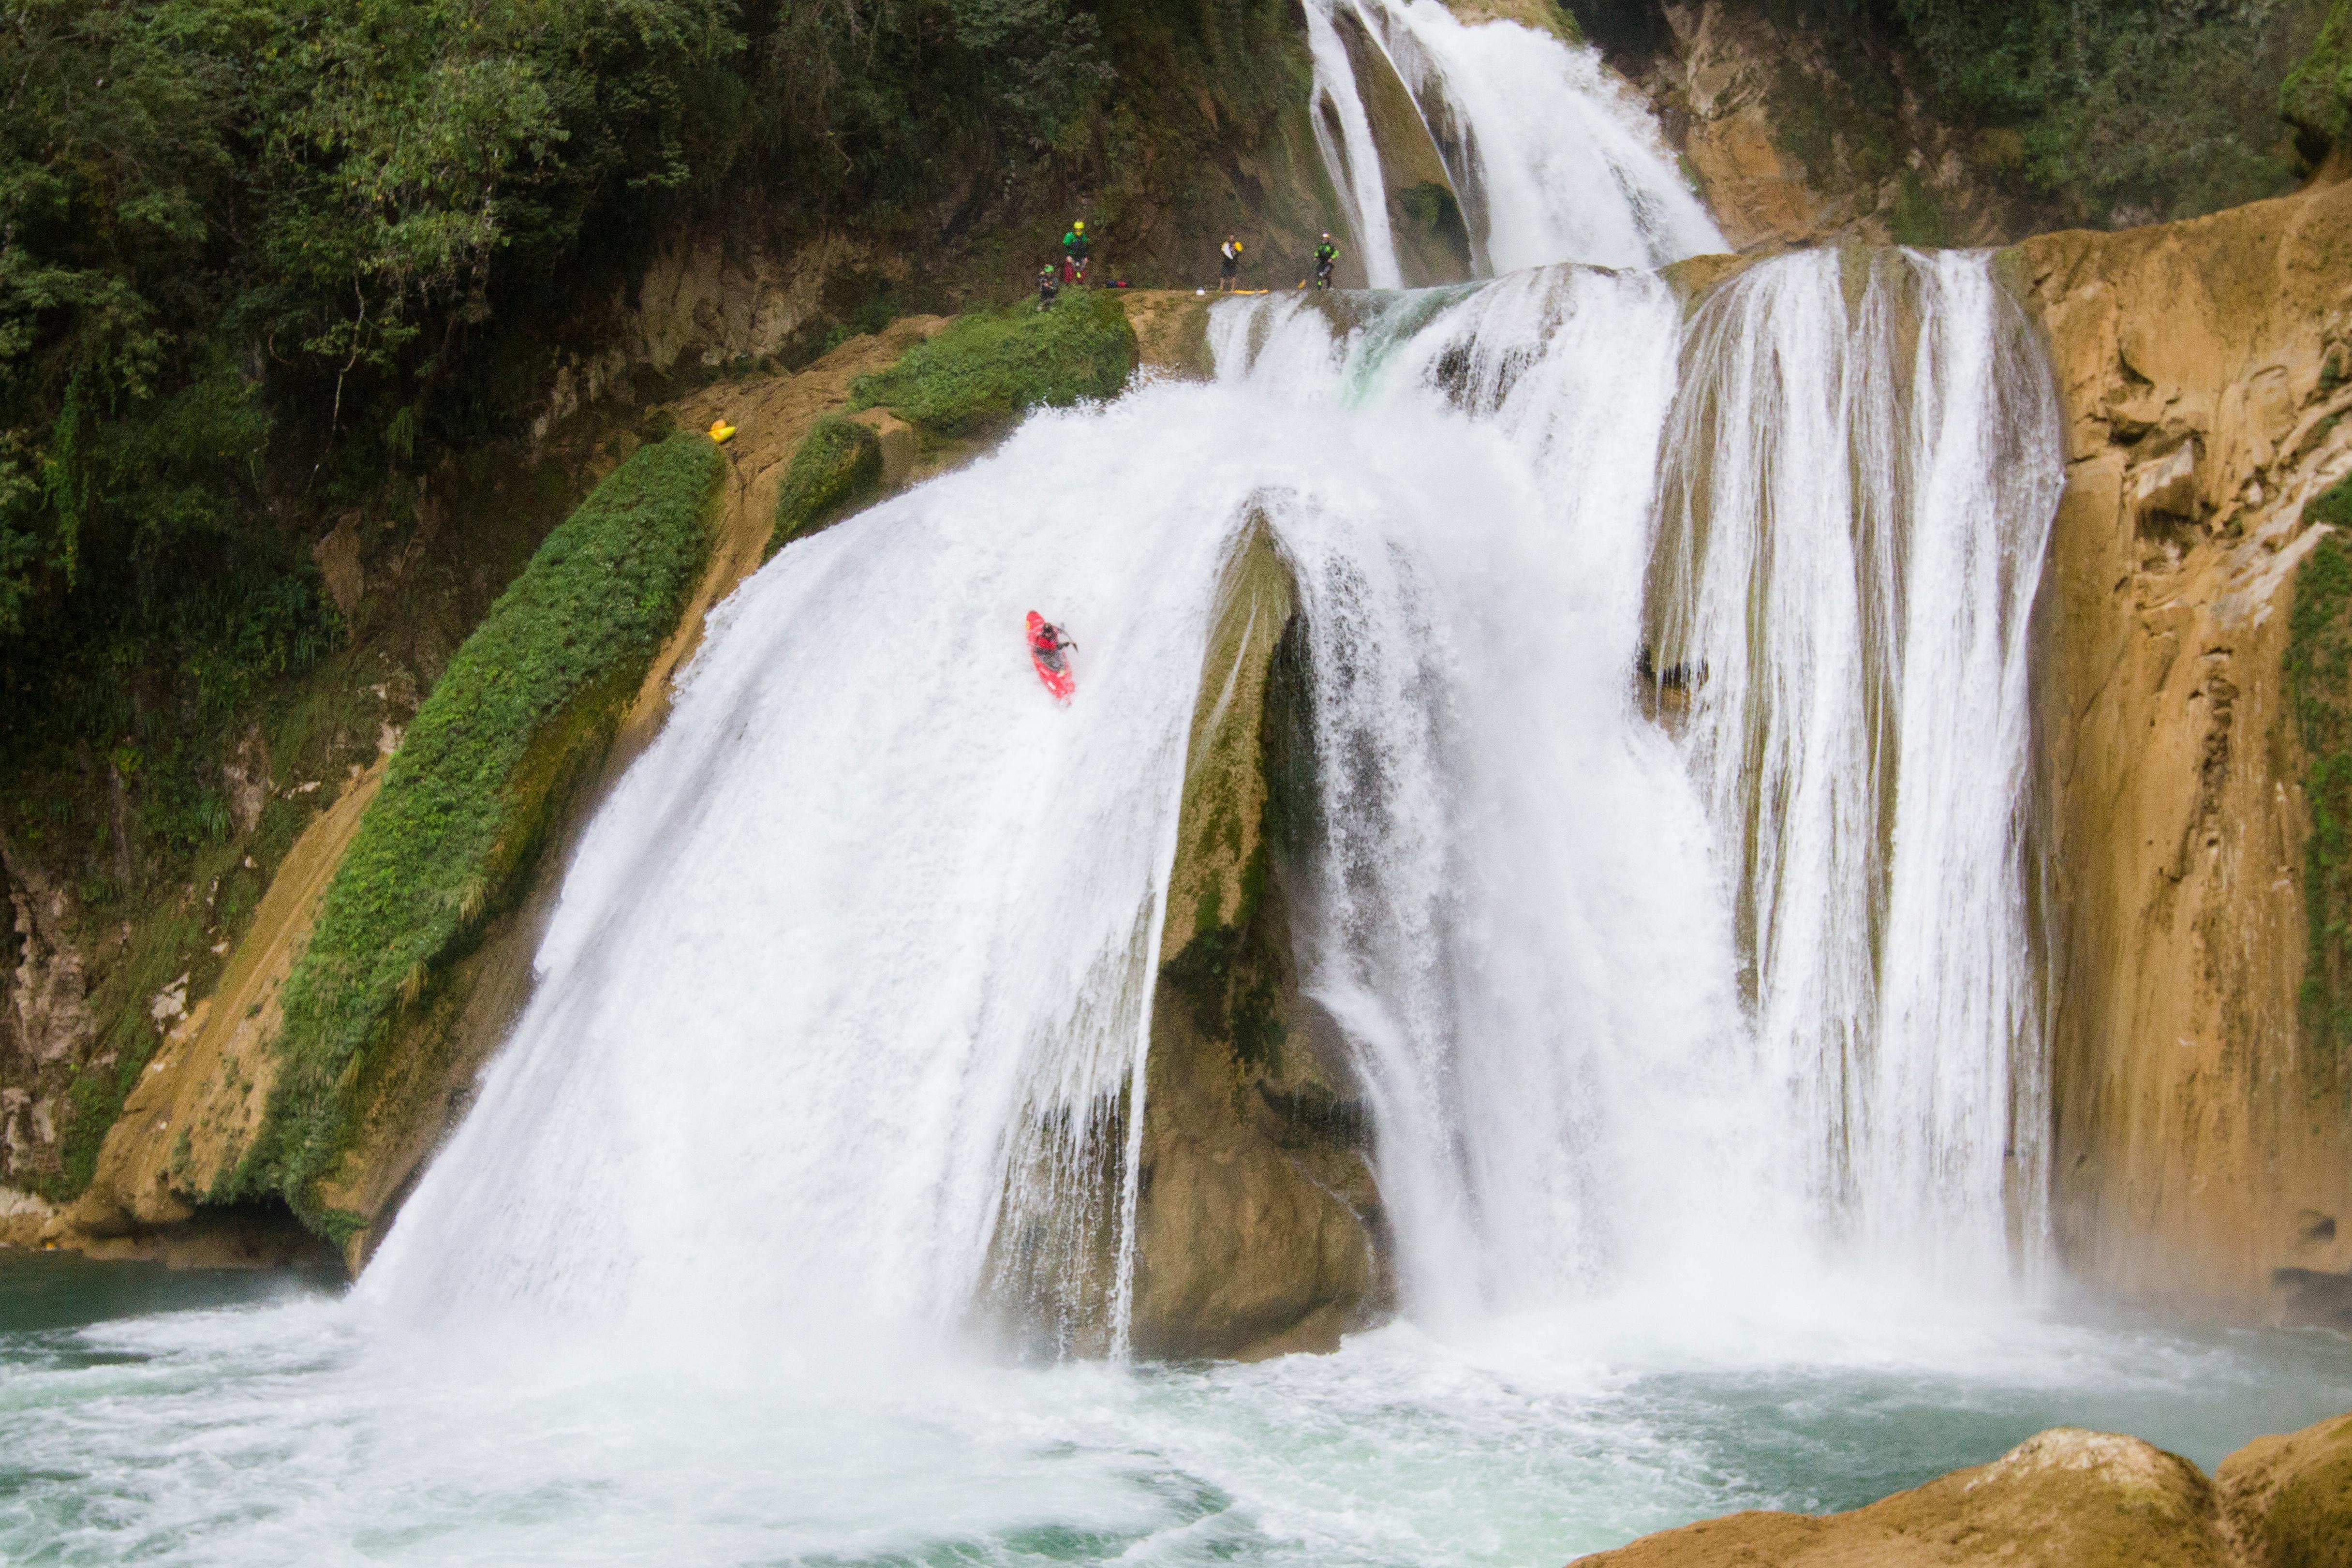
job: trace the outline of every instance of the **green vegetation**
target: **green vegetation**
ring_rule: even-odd
[[[2295,167],[2275,112],[2280,85],[2317,31],[2319,0],[2041,0],[1991,6],[1970,0],[1860,0],[1891,24],[1920,64],[1937,108],[1965,123],[2015,132],[2023,184],[2070,220],[2116,223],[2190,216],[2291,189]]]
[[[1916,154],[1936,155],[1906,116],[1906,87],[1916,91],[1939,121],[1970,135],[1969,163],[1999,179],[2018,208],[2010,220],[2018,228],[2077,224],[2112,226],[2187,217],[2287,191],[2333,133],[2305,132],[2301,154],[2279,117],[2340,126],[2341,47],[2294,64],[2312,46],[2330,0],[2028,0],[1996,6],[1973,0],[1759,0],[1772,22],[1801,28],[1822,57],[1818,65],[1782,61],[1771,89],[1772,112],[1785,144],[1823,187],[1879,185]],[[1899,221],[1922,233],[1919,198],[1906,181]],[[2352,23],[2330,21],[2330,35],[2352,39]],[[1661,43],[1629,44],[1638,54]]]
[[[228,1197],[277,1189],[314,1229],[330,1235],[338,1222],[316,1207],[312,1184],[330,1173],[352,1131],[353,1093],[370,1047],[517,885],[568,789],[601,752],[659,644],[672,628],[708,550],[710,503],[724,461],[702,436],[679,436],[637,451],[558,528],[461,649],[416,717],[325,897],[311,940],[283,990],[282,1067],[263,1135]]]
[[[2303,994],[2306,1023],[2315,1038],[2341,1052],[2352,1048],[2352,481],[2328,490],[2305,510],[2306,520],[2333,524],[2338,531],[2322,539],[2297,570],[2286,664],[2299,731],[2309,762],[2305,786],[2312,826],[2305,847],[2305,897],[2308,925],[2308,958]]]
[[[2294,67],[2280,88],[2279,113],[2295,127],[2305,158],[2315,163],[2352,128],[2352,0],[2335,0],[2310,53]]]
[[[1888,213],[1889,233],[1895,244],[1916,247],[1936,247],[1948,244],[1948,227],[1946,216],[1932,190],[1916,171],[1906,170],[1896,198]]]
[[[797,447],[779,489],[774,525],[763,556],[771,556],[793,539],[816,531],[871,499],[880,489],[883,468],[881,447],[877,432],[863,423],[836,416],[820,420]]]
[[[217,718],[331,647],[339,627],[319,595],[310,547],[341,516],[409,489],[449,455],[524,430],[546,385],[550,348],[600,330],[584,305],[633,282],[656,245],[707,211],[741,212],[743,191],[782,191],[783,226],[810,231],[848,216],[919,248],[958,169],[988,169],[992,196],[958,223],[1039,204],[1100,148],[1067,149],[1109,88],[1094,12],[1062,0],[866,0],[743,7],[721,0],[20,0],[0,37],[0,769],[26,746],[135,744],[208,772]],[[205,826],[201,799],[171,807],[180,837]]]
[[[1137,342],[1119,298],[1111,290],[1073,289],[1047,311],[1019,305],[967,313],[933,337],[913,346],[891,370],[859,377],[852,388],[856,407],[887,406],[931,439],[983,435],[1036,406],[1066,406],[1085,398],[1111,398],[1123,388],[1137,361]]]

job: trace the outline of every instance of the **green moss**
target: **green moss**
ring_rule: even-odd
[[[2340,1050],[2352,1043],[2352,545],[2338,532],[2322,539],[2298,570],[2286,662],[2298,729],[2308,760],[2305,788],[2312,823],[2305,847],[2305,890],[2309,951],[2303,995],[2307,1027],[2317,1040]],[[2336,486],[2306,508],[2306,520],[2352,526],[2352,482]]]
[[[238,1174],[238,1196],[276,1188],[315,1231],[331,1240],[337,1225],[313,1194],[352,1138],[366,1054],[516,885],[544,835],[558,784],[579,773],[583,750],[600,752],[636,682],[676,621],[709,549],[710,504],[723,464],[716,447],[701,436],[680,436],[637,451],[555,531],[462,647],[414,721],[324,898],[312,938],[284,987],[279,1074],[259,1141]]]
[[[870,500],[880,489],[884,465],[878,435],[866,425],[838,416],[821,420],[798,445],[779,489],[773,527],[762,559],[772,554],[792,540],[819,530]]]
[[[1072,289],[1050,310],[1022,305],[967,313],[932,338],[916,345],[889,371],[859,377],[852,389],[856,407],[887,406],[931,439],[979,435],[1009,423],[1032,407],[1069,405],[1082,399],[1113,397],[1123,388],[1136,363],[1137,346],[1123,304],[1113,290]]]
[[[2318,153],[2343,137],[2352,116],[2352,0],[2335,0],[2311,51],[2290,69],[2279,90],[2279,112],[2308,144],[2306,152]]]
[[[1938,247],[1949,243],[1947,218],[1934,194],[1916,171],[1906,171],[1888,218],[1890,235],[1897,245],[1925,248]]]

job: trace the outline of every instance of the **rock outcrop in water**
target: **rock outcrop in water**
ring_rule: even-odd
[[[1762,1511],[1738,1514],[1648,1536],[1622,1549],[1577,1560],[1585,1568],[1954,1568],[2030,1563],[2038,1568],[2321,1568],[2352,1561],[2352,1417],[2343,1417],[2288,1436],[2261,1438],[2227,1458],[2210,1481],[2190,1462],[2132,1437],[2065,1427],[2041,1433],[1990,1465],[1958,1471],[1857,1510],[1823,1517]]]
[[[2352,468],[2352,186],[2340,186],[2158,228],[2041,236],[2007,253],[2020,295],[2045,328],[2066,414],[2068,482],[2042,595],[2041,722],[2056,875],[2049,920],[2055,961],[2053,1225],[2069,1268],[2131,1299],[2234,1317],[2333,1316],[2352,1303],[2352,1141],[2346,1065],[2314,1035],[2302,994],[2306,972],[2305,847],[2313,828],[2284,662],[2298,569],[2323,532],[2304,516],[2308,501]]]
[[[1136,1233],[1132,1345],[1148,1357],[1259,1356],[1328,1348],[1387,1302],[1384,1226],[1369,1162],[1369,1114],[1353,1095],[1338,1032],[1300,994],[1290,912],[1300,814],[1313,810],[1312,743],[1305,723],[1306,649],[1289,570],[1264,523],[1252,521],[1224,572],[1189,745],[1177,855],[1171,876],[1150,1049]]]

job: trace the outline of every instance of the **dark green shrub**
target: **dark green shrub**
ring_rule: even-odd
[[[930,438],[972,436],[1003,426],[1036,405],[1066,406],[1085,398],[1108,398],[1122,390],[1136,362],[1136,342],[1122,303],[1113,290],[1076,289],[1066,292],[1055,308],[1041,311],[1027,304],[966,313],[932,338],[911,348],[891,370],[857,378],[853,389],[856,407],[887,406]]]
[[[415,718],[323,900],[311,939],[283,989],[279,1071],[262,1135],[236,1184],[241,1192],[275,1186],[315,1230],[335,1229],[312,1195],[349,1140],[363,1058],[395,1018],[519,884],[566,791],[601,754],[659,644],[672,629],[709,551],[710,505],[724,462],[707,437],[688,434],[640,449],[555,530],[464,645]]]
[[[793,539],[815,531],[869,500],[880,489],[883,466],[879,437],[869,426],[852,420],[830,416],[819,422],[802,441],[790,462],[778,493],[774,525],[762,559],[772,555]]]

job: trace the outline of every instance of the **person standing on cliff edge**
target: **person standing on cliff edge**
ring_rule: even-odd
[[[1236,237],[1229,233],[1221,247],[1221,266],[1219,286],[1219,292],[1230,291],[1237,288],[1237,277],[1243,248]]]

